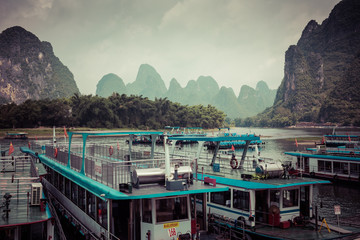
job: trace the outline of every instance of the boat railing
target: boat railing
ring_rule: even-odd
[[[39,177],[31,171],[34,163],[32,159],[28,156],[12,156],[8,157],[0,157],[0,164],[1,168],[0,172],[3,173],[0,179],[1,182],[0,187],[0,192],[10,192],[12,196],[12,201],[18,201],[20,200],[25,201],[29,201],[29,194],[31,193],[31,189],[32,183],[39,181]],[[8,168],[10,164],[11,168]]]
[[[55,148],[50,144],[44,147],[46,156],[51,159],[65,166],[70,166],[71,169],[78,172],[83,172],[88,177],[103,184],[115,189],[119,190],[119,184],[128,184],[132,182],[132,172],[136,169],[143,168],[165,168],[165,158],[163,153],[155,152],[153,159],[151,156],[150,151],[144,151],[145,148],[140,148],[134,147],[130,157],[129,150],[117,149],[111,154],[103,149],[109,150],[107,145],[102,147],[95,144],[91,144],[87,147],[84,161],[84,170],[83,167],[83,156],[81,150],[82,146],[78,145],[72,146],[69,159],[68,147],[65,145],[59,145]],[[190,160],[184,156],[173,156],[171,159],[171,166],[179,165],[182,166],[190,166]]]
[[[360,157],[360,149],[358,148],[329,148],[329,147],[320,151],[320,153],[324,154],[333,155],[338,155],[350,157]]]

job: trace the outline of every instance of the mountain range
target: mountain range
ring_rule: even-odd
[[[108,97],[114,92],[121,94],[134,95],[141,95],[150,99],[161,98],[166,98],[173,102],[177,102],[184,105],[196,105],[201,104],[205,106],[209,104],[214,106],[223,111],[230,118],[253,116],[262,111],[267,107],[271,107],[275,98],[276,90],[270,90],[264,81],[259,81],[255,90],[247,85],[243,85],[237,98],[232,88],[219,87],[218,83],[211,76],[201,76],[196,80],[190,80],[184,88],[183,88],[174,77],[170,82],[169,89],[167,89],[163,80],[156,70],[151,66],[143,63],[140,67],[135,81],[126,85],[120,77],[112,73],[104,76],[97,84],[96,94],[103,97]]]
[[[13,102],[17,104],[21,103],[28,99],[35,99],[35,100],[47,98],[52,99],[72,96],[75,93],[80,93],[75,81],[73,75],[67,67],[63,65],[59,59],[54,54],[52,46],[49,42],[40,41],[35,35],[18,26],[7,29],[0,34],[0,104],[3,103]]]
[[[245,122],[252,125],[267,126],[285,126],[292,125],[298,122],[335,123],[360,126],[360,0],[342,0],[333,9],[327,18],[320,24],[313,19],[306,25],[296,45],[291,45],[285,53],[284,77],[277,91],[269,89],[266,83],[262,81],[258,82],[255,89],[247,85],[242,86],[238,95],[230,88],[219,86],[215,79],[209,76],[201,76],[196,80],[190,80],[185,87],[181,86],[175,78],[171,79],[168,90],[161,77],[153,67],[147,64],[142,64],[134,82],[125,85],[123,80],[115,74],[107,74],[97,83],[96,94],[100,96],[107,97],[116,92],[120,94],[129,94],[141,95],[150,99],[163,98],[186,105],[210,104],[225,112],[229,118],[247,118]],[[40,40],[35,35],[18,26],[5,29],[0,35],[0,104],[9,103],[19,104],[29,99],[52,99],[72,96],[80,93],[71,71],[55,56],[51,44]]]
[[[315,20],[311,20],[304,29],[298,43],[289,47],[285,54],[284,78],[278,90],[274,104],[275,105],[257,117],[257,122],[262,120],[273,121],[274,125],[290,125],[301,121],[323,123],[330,122],[348,125],[360,125],[360,1],[356,0],[343,0],[334,7],[328,18],[319,25]]]

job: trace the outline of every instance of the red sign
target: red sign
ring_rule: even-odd
[[[168,231],[169,237],[173,237],[176,236],[176,228],[169,228]]]

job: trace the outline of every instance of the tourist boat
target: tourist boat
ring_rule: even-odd
[[[219,149],[228,149],[233,148],[238,149],[249,148],[253,150],[257,147],[259,149],[264,146],[265,142],[264,143],[261,139],[255,140],[253,140],[249,143],[243,140],[232,140],[228,139],[228,140],[221,141],[219,144]],[[239,137],[256,136],[255,134],[247,134],[239,135],[235,133],[225,132],[221,132],[220,131],[217,136],[232,137],[241,136]],[[206,148],[211,150],[216,148],[217,143],[212,141],[209,141],[205,143]],[[223,128],[219,128],[219,131],[222,129]]]
[[[186,127],[180,128],[182,127],[176,127],[166,126],[164,131],[163,134],[159,135],[156,140],[156,144],[163,144],[164,142],[164,135],[171,136],[206,136],[206,133],[199,127]],[[151,144],[152,140],[150,136],[146,135],[135,135],[132,140],[133,145],[134,144]],[[180,144],[185,144],[194,143],[196,142],[186,141],[180,141],[176,144],[182,145]],[[129,142],[130,140],[126,141]]]
[[[197,169],[193,169],[195,174],[194,179],[212,185],[228,187],[228,191],[209,193],[206,198],[199,196],[195,202],[202,205],[197,207],[198,223],[201,229],[215,232],[222,235],[224,239],[305,239],[331,239],[359,233],[360,229],[340,228],[329,225],[329,231],[318,232],[316,227],[322,223],[318,222],[317,209],[313,201],[313,190],[315,185],[322,184],[329,184],[329,181],[310,178],[303,178],[298,171],[292,170],[291,162],[282,162],[271,159],[261,158],[257,155],[253,157],[247,157],[247,147],[238,159],[218,158],[219,147],[215,149],[212,155],[202,151],[204,143],[210,141],[215,142],[218,147],[220,142],[228,140],[229,136],[215,136],[192,139],[188,137],[169,137],[173,142],[179,140],[195,140],[199,142],[199,147],[193,165]],[[259,136],[249,135],[229,137],[233,140],[243,140],[249,145],[251,141],[259,140]],[[203,209],[203,202],[206,202],[206,209]],[[200,221],[201,217],[206,220]]]
[[[27,135],[29,134],[24,132],[9,133],[7,132],[5,136],[5,139],[20,139],[24,140],[28,139]]]
[[[336,147],[343,146],[349,148],[356,146],[360,144],[360,136],[356,135],[352,135],[346,134],[347,135],[336,134],[333,134],[329,135],[324,135],[322,140],[320,144],[318,145],[324,145],[327,147]]]
[[[308,148],[307,151],[301,152],[285,152],[285,154],[295,157],[296,166],[303,174],[308,176],[329,179],[335,181],[341,181],[355,183],[360,183],[360,148],[356,147],[349,148],[345,147],[327,147],[319,145],[315,148]]]
[[[195,195],[201,195],[205,198],[207,194],[211,192],[228,191],[228,187],[207,185],[200,181],[194,181],[191,166],[191,159],[187,157],[174,156],[170,158],[168,143],[159,148],[166,150],[161,152],[155,152],[155,139],[163,132],[97,132],[86,131],[82,132],[68,132],[68,143],[58,143],[54,142],[35,144],[31,144],[32,149],[23,146],[20,150],[45,165],[46,173],[42,179],[43,184],[48,193],[48,197],[54,204],[57,209],[56,213],[62,221],[62,226],[73,226],[71,233],[81,234],[77,239],[142,239],[146,240],[171,239],[191,239],[191,235],[196,233],[196,219],[195,214],[191,207],[191,200]],[[126,146],[121,136],[127,136],[131,138],[135,135],[150,135],[154,139],[150,147],[140,146],[133,146],[131,139]],[[107,140],[102,142],[100,137],[108,137],[114,141]],[[167,143],[167,136],[165,135],[163,140]]]
[[[0,224],[0,239],[13,239],[15,240],[28,239],[30,235],[33,239],[46,240],[54,238],[54,223],[55,219],[52,214],[53,210],[50,202],[45,199],[43,193],[43,187],[40,181],[40,176],[45,170],[42,164],[36,163],[28,156],[0,156],[0,191],[2,200],[0,206],[1,211]]]

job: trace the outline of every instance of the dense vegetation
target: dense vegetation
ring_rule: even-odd
[[[104,128],[118,128],[161,129],[165,126],[178,126],[210,128],[221,127],[225,120],[225,114],[214,107],[210,105],[206,106],[201,105],[191,106],[185,106],[170,101],[165,98],[150,100],[141,96],[131,96],[115,94],[107,98],[89,95],[81,95],[75,94],[73,97],[65,99],[43,100],[28,100],[19,105],[13,104],[0,105],[0,128],[24,128],[44,126],[58,126],[81,127]]]

